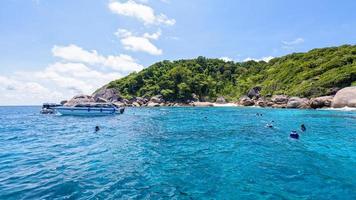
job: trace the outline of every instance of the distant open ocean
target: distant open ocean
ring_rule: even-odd
[[[123,115],[102,117],[72,117],[39,114],[40,107],[0,107],[0,199],[174,199],[333,199],[347,200],[356,199],[356,111],[271,109],[231,107],[227,108],[127,108]],[[298,130],[303,122],[308,130],[300,135],[299,140],[289,139],[290,130]],[[266,128],[265,125],[274,119],[274,129]],[[102,129],[98,132],[93,131],[97,124]],[[263,116],[255,116],[259,112]]]

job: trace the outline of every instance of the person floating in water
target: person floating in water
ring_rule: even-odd
[[[301,129],[304,133],[306,130],[306,128],[304,124],[301,125]]]
[[[271,121],[271,123],[267,123],[266,126],[266,127],[271,128],[273,128],[273,125],[274,121]]]
[[[299,135],[294,129],[292,132],[291,130],[290,137],[294,139],[299,139]]]
[[[95,128],[95,132],[98,132],[100,130],[99,126],[96,126]]]

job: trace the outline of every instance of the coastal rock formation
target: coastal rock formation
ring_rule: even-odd
[[[134,107],[140,107],[141,105],[137,102],[133,102],[132,105]]]
[[[247,96],[244,96],[240,98],[239,104],[245,106],[253,106],[255,104],[253,100]]]
[[[136,105],[139,104],[137,105],[142,106],[148,103],[148,99],[140,97],[133,97],[130,101],[129,100],[130,104],[134,104],[135,103]]]
[[[273,102],[269,101],[267,101],[266,105],[267,107],[271,107],[275,104]]]
[[[257,100],[255,103],[255,105],[262,107],[266,107],[267,106],[267,102],[264,100]]]
[[[291,99],[290,97],[287,103],[287,106],[285,107],[290,108],[308,108],[309,106],[309,100],[306,98],[295,97],[291,97]]]
[[[149,101],[148,100],[147,98],[137,97],[136,98],[136,102],[137,102],[141,105],[145,104]]]
[[[337,92],[333,99],[332,106],[333,108],[352,107],[356,107],[356,86],[352,86],[354,87],[347,87],[342,89]]]
[[[252,106],[254,105],[262,107],[283,108],[297,108],[301,109],[331,107],[334,98],[337,101],[332,105],[337,108],[347,106],[352,107],[356,107],[355,87],[351,87],[339,91],[337,96],[324,96],[310,99],[297,97],[289,97],[285,95],[275,95],[271,97],[259,97],[259,99],[252,99],[247,96],[242,96],[236,104],[243,106]],[[215,104],[208,101],[200,102],[195,102],[191,100],[181,101],[176,102],[174,101],[165,101],[161,95],[157,95],[149,99],[141,97],[134,97],[128,100],[122,98],[118,101],[113,101],[114,104],[120,107],[142,107],[146,106],[148,107],[171,106],[195,106],[199,107],[222,106],[228,106],[226,100],[222,97],[217,98]],[[64,101],[64,106],[73,106],[77,104],[104,103],[111,102],[106,99],[98,96],[100,94],[97,94],[96,98],[88,95],[77,95],[67,102]],[[110,91],[101,93],[105,96],[105,94],[109,94],[109,96],[112,96]],[[110,99],[116,99],[115,98],[108,98]]]
[[[126,99],[122,99],[120,102],[121,102],[128,106],[129,105],[132,103],[130,101]]]
[[[162,95],[157,95],[152,97],[151,96],[150,102],[156,103],[161,104],[159,103],[164,103],[164,100]]]
[[[67,100],[63,100],[59,103],[62,105],[65,105],[68,101]]]
[[[125,107],[125,104],[121,102],[114,102],[113,104],[119,107]]]
[[[271,100],[273,101],[271,102],[275,102],[273,103],[280,105],[289,103],[288,102],[288,98],[289,100],[288,96],[284,95],[273,95]]]
[[[254,88],[250,89],[247,95],[249,98],[254,99],[259,99],[260,95],[260,92],[262,88],[258,86],[255,87],[252,87]]]
[[[94,103],[96,102],[91,96],[87,95],[79,95],[75,96],[70,100],[66,103],[65,102],[64,106],[73,106],[77,104]]]
[[[99,97],[94,101],[101,103],[106,103],[109,101],[107,99],[100,97]]]
[[[327,95],[332,95],[332,96],[336,95],[336,93],[342,88],[336,87],[332,87],[334,88],[330,88],[327,92]]]
[[[275,108],[287,108],[287,104],[274,104],[270,107]]]
[[[94,93],[93,96],[94,100],[97,101],[100,99],[98,98],[105,99],[110,102],[120,101],[122,99],[120,95],[116,90],[112,89],[108,89],[104,88],[105,89],[101,89]]]
[[[200,101],[198,96],[194,93],[192,93],[192,101],[196,102]]]
[[[222,97],[218,97],[216,100],[216,103],[220,104],[224,104],[227,103],[224,97],[220,96]]]
[[[310,99],[309,103],[311,108],[316,109],[318,108],[329,107],[331,106],[333,100],[333,96],[321,96],[323,97],[319,97]]]
[[[149,107],[158,107],[161,105],[159,103],[151,102],[150,102],[146,105]]]
[[[194,102],[193,101],[192,106],[199,107],[209,107],[214,106],[214,104],[210,102]]]

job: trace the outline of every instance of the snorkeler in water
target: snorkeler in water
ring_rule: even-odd
[[[306,130],[306,128],[304,124],[301,125],[301,129],[304,133]]]
[[[274,121],[272,119],[271,123],[267,123],[266,126],[267,127],[269,128],[273,128],[274,126],[273,125]]]
[[[299,139],[299,133],[298,135],[297,131],[293,130],[292,132],[291,130],[290,137],[294,139]]]
[[[96,126],[95,128],[95,132],[98,132],[100,130],[99,126]]]

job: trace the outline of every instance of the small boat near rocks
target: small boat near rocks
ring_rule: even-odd
[[[56,114],[63,115],[86,116],[101,116],[108,115],[123,114],[123,113],[125,109],[124,107],[120,107],[114,104],[110,103],[89,103],[87,104],[77,104],[73,106],[63,106],[57,107],[55,108]]]
[[[61,104],[51,103],[44,103],[42,106],[42,108],[40,112],[42,114],[54,114],[55,112],[55,108],[58,107],[62,106]]]

